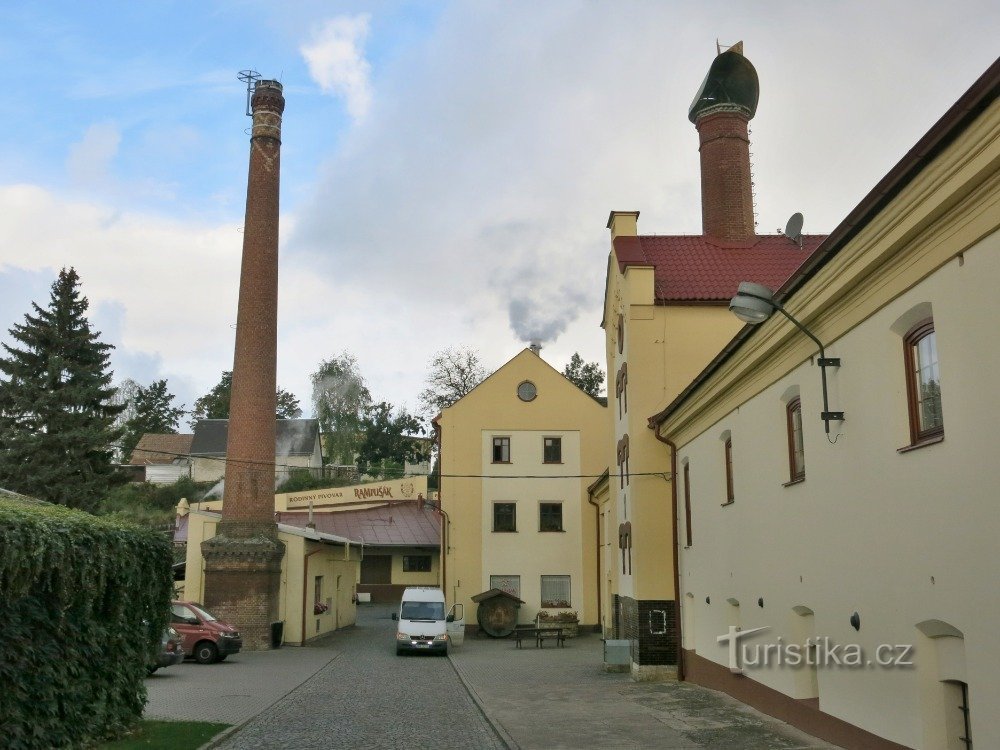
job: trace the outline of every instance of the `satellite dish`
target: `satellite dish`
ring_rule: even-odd
[[[796,212],[788,220],[783,234],[801,247],[802,241],[802,231],[804,218],[802,213]]]

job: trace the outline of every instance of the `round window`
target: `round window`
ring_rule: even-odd
[[[530,381],[524,381],[518,385],[517,392],[518,398],[525,402],[529,402],[535,399],[537,395],[537,389],[534,383]]]

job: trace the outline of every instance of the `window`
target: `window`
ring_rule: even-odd
[[[797,397],[789,401],[786,408],[790,482],[802,481],[805,477],[805,470],[804,449],[802,429],[801,399]]]
[[[724,444],[725,464],[727,496],[726,504],[733,503],[735,498],[734,491],[733,475],[732,456],[732,443],[731,438],[727,438]]]
[[[537,388],[533,382],[529,381],[524,381],[518,385],[517,394],[519,399],[525,402],[529,402],[535,399],[537,395]]]
[[[911,440],[913,444],[943,435],[944,429],[936,338],[933,319],[928,318],[915,325],[904,337],[904,349],[906,369],[906,380]]]
[[[495,437],[492,439],[493,447],[493,463],[510,463],[510,437]]]
[[[323,594],[323,576],[314,576],[314,605],[318,607],[322,603],[323,599],[322,592]],[[319,612],[315,613],[319,615]]]
[[[431,555],[403,555],[403,572],[431,572]]]
[[[570,575],[542,575],[541,580],[541,607],[548,608],[567,608],[571,606],[571,586]]]
[[[495,502],[493,505],[493,532],[516,532],[516,503],[508,502]]]
[[[685,519],[687,547],[691,547],[693,543],[692,530],[691,503],[690,492],[690,484],[689,463],[685,462],[683,466],[684,494]]]
[[[540,505],[540,512],[539,531],[546,532],[554,531],[556,532],[563,531],[562,507],[562,503],[550,502],[542,502]]]
[[[624,324],[624,315],[619,313],[617,321],[617,342],[619,354],[623,354],[625,329]]]
[[[562,463],[561,444],[561,438],[555,437],[547,437],[543,439],[543,459],[544,463]]]
[[[520,577],[516,575],[490,575],[490,589],[495,588],[519,598],[520,598]]]

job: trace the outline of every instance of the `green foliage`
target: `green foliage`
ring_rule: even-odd
[[[413,462],[427,460],[428,454],[423,441],[412,439],[412,436],[424,434],[424,428],[417,418],[407,413],[405,409],[397,409],[387,402],[379,402],[369,408],[362,422],[362,428],[364,439],[358,451],[358,467],[362,473],[377,475],[381,466],[389,476],[396,477],[402,476],[402,466],[407,461]]]
[[[168,622],[172,587],[170,543],[160,534],[119,520],[102,518],[55,505],[0,499],[0,601],[4,602],[3,635],[0,641],[0,734],[4,747],[14,750],[82,747],[122,733],[140,719],[146,698],[146,664]]]
[[[215,736],[230,726],[226,724],[188,721],[166,721],[144,720],[127,737],[98,746],[100,750],[197,750]]]
[[[233,371],[224,371],[219,382],[206,394],[195,401],[191,422],[192,427],[201,419],[229,419]],[[300,417],[302,413],[298,399],[292,394],[279,387],[276,392],[276,418],[283,419],[292,419]]]
[[[100,341],[87,320],[88,300],[79,294],[79,277],[73,268],[62,270],[52,287],[49,305],[44,309],[33,302],[34,314],[26,314],[24,324],[15,324],[9,332],[16,346],[2,345],[8,356],[0,359],[0,369],[7,379],[0,379],[0,446],[0,487],[71,507],[91,510],[113,484],[122,480],[112,465],[113,445],[120,435],[112,425],[123,407],[113,405],[109,354],[113,347]]]
[[[207,490],[215,484],[211,482],[195,482],[189,478],[183,477],[171,484],[131,483],[114,488],[101,502],[96,511],[98,515],[116,515],[142,525],[160,528],[173,521],[177,504],[181,498],[187,498],[191,503],[201,499]]]
[[[317,371],[311,375],[314,411],[324,437],[324,462],[352,466],[363,439],[362,423],[365,413],[371,404],[371,395],[362,376],[356,359],[346,351],[337,356],[320,362]]]
[[[316,477],[313,472],[308,469],[292,469],[287,480],[280,484],[276,490],[277,493],[289,493],[317,489],[322,489],[347,486],[354,483],[354,480],[338,477]]]
[[[175,408],[171,405],[175,395],[168,393],[166,379],[161,379],[153,383],[147,388],[140,386],[136,388],[132,403],[133,413],[124,425],[124,433],[121,444],[123,456],[127,462],[143,434],[147,433],[164,434],[176,434],[180,417],[185,413],[183,407]]]
[[[586,393],[594,397],[600,397],[606,377],[603,369],[599,363],[585,363],[579,353],[574,353],[563,372],[565,377]]]
[[[430,419],[466,395],[481,382],[491,375],[490,371],[482,364],[477,351],[466,347],[453,347],[438,351],[430,361],[424,390],[419,394],[420,413]]]

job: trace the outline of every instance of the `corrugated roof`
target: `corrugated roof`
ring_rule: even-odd
[[[310,455],[315,451],[316,442],[319,438],[319,422],[314,419],[276,419],[276,456]],[[195,427],[194,437],[190,450],[193,455],[226,456],[228,429],[228,419],[207,419],[198,421]]]
[[[313,519],[317,531],[341,536],[366,545],[385,546],[440,546],[440,517],[429,505],[420,510],[414,502],[390,504],[357,510],[326,512],[314,512]],[[283,511],[276,514],[278,522],[292,526],[305,527],[309,519],[308,511]]]
[[[171,464],[176,459],[190,455],[194,434],[168,434],[144,433],[132,453],[129,461],[130,465]]]
[[[700,235],[658,236],[617,236],[614,241],[615,254],[622,272],[630,265],[645,265],[654,267],[654,294],[658,302],[676,302],[693,301],[716,302],[728,301],[734,296],[740,281],[751,281],[775,289],[785,283],[826,237],[823,235],[802,235],[802,248],[785,235],[757,236],[753,243],[736,245]]]

